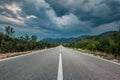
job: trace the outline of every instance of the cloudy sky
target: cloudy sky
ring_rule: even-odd
[[[108,31],[119,30],[120,26],[120,0],[0,0],[0,32],[3,32],[5,27],[9,25],[10,26],[14,27],[16,36],[21,36],[26,34],[33,35],[37,35],[38,39],[47,38],[52,38],[71,37],[75,37],[83,35],[94,35],[102,33]]]

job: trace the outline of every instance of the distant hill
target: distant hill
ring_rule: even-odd
[[[97,36],[101,36],[110,35],[116,32],[119,32],[117,31],[107,31],[109,32],[105,32]]]
[[[55,38],[57,39],[50,38],[46,38],[40,41],[46,42],[59,44],[69,43],[73,42],[78,41],[81,39],[89,37],[90,36],[84,35],[86,36],[82,36],[74,38],[75,37],[67,38]]]
[[[77,41],[81,38],[59,38],[55,39],[49,38],[45,38],[47,39],[43,39],[42,41],[46,42],[59,44],[68,43],[76,41]]]
[[[59,44],[69,43],[78,41],[82,39],[85,39],[93,37],[97,37],[98,38],[105,35],[110,35],[114,33],[115,32],[117,31],[110,31],[103,33],[99,35],[94,36],[86,35],[78,37],[64,38],[55,38],[57,39],[50,38],[46,38],[40,41],[52,43]]]

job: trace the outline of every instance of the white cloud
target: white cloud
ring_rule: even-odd
[[[74,24],[78,24],[79,22],[78,18],[73,14],[72,13],[68,15],[65,15],[61,17],[57,17],[53,9],[50,9],[46,11],[47,14],[52,21],[54,23],[60,28],[65,28],[65,26],[66,26],[70,27],[68,26],[72,24],[73,25]]]
[[[78,24],[79,22],[78,18],[73,14],[72,13],[67,15],[65,15],[61,17],[57,17],[54,11],[50,6],[50,5],[43,0],[33,0],[35,1],[32,0],[27,2],[32,3],[34,2],[36,6],[37,9],[41,9],[41,8],[46,10],[43,10],[47,13],[45,15],[49,16],[47,17],[50,18],[53,24],[56,24],[56,28],[62,28],[60,29],[65,28],[67,28],[65,27],[70,28],[69,24],[70,25]],[[36,18],[36,16],[32,15],[30,15],[26,17],[27,19]],[[74,1],[73,0],[69,0],[70,3]]]
[[[0,7],[3,8],[4,8],[13,12],[16,17],[17,18],[13,18],[11,14],[6,12],[7,11],[1,12],[6,16],[0,15],[0,18],[3,18],[2,22],[3,21],[7,20],[6,21],[14,22],[18,24],[21,23],[19,24],[23,23],[24,24],[25,23],[24,18],[19,14],[23,11],[22,10],[16,3],[12,3],[11,5],[9,4],[5,4]]]
[[[0,6],[0,9],[4,9],[4,7],[2,6]]]
[[[17,4],[13,3],[12,5],[7,5],[9,4],[4,5],[5,8],[11,11],[15,14],[16,14],[22,11],[22,10]]]
[[[44,9],[42,8],[47,8],[51,7],[47,4],[49,3],[47,3],[43,0],[25,0],[28,2],[26,3],[34,4],[36,9],[39,10],[40,8]]]
[[[92,28],[93,35],[95,33],[102,33],[100,32],[104,33],[102,32],[113,31],[113,30],[116,31],[117,30],[118,31],[120,23],[120,21],[115,21],[115,22],[104,24],[94,28]]]
[[[65,26],[73,24],[78,24],[79,22],[78,18],[73,14],[68,14],[70,15],[65,15],[61,17],[55,17],[55,20],[59,27],[60,26]]]
[[[30,15],[26,17],[28,19],[37,18],[35,15]]]
[[[43,0],[36,0],[36,5],[40,7],[44,7],[48,8],[50,6]]]
[[[7,17],[2,15],[0,15],[1,21],[5,22],[3,21],[8,22],[13,22],[17,24],[24,24],[24,20],[16,19],[11,17]]]
[[[24,21],[17,19],[6,17],[7,20],[17,23],[22,23],[23,25]]]

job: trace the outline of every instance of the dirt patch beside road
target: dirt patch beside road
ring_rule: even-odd
[[[30,51],[19,52],[7,53],[0,53],[0,59],[2,59],[15,56],[26,54],[37,51],[39,50],[32,50]]]

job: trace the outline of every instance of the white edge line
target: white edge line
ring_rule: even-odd
[[[105,59],[101,57],[99,57],[89,53],[84,53],[70,48],[66,48],[69,49],[70,49],[77,52],[82,54],[85,55],[99,59],[105,61],[115,64],[120,66],[120,63],[109,60]]]
[[[57,80],[63,80],[63,74],[62,61],[62,55],[60,51],[59,58],[59,62],[58,69],[58,73]],[[61,49],[60,48],[60,50],[61,50]]]
[[[84,55],[85,55],[99,59],[105,61],[115,64],[120,66],[120,63],[115,62],[110,60],[105,59],[101,57],[99,57],[89,53],[85,53],[78,51],[76,52],[78,52]],[[74,51],[76,51],[75,49]],[[72,48],[72,50],[73,50],[73,49]]]
[[[0,59],[0,61],[4,61],[17,58],[29,55],[40,52],[43,52],[49,49],[44,49],[46,50],[42,50],[29,53],[16,56],[6,58],[2,59]]]
[[[101,60],[106,61],[111,63],[116,64],[120,66],[120,63],[115,62],[110,60],[105,59],[101,57],[95,56],[91,54],[87,53],[82,53],[82,54],[90,56]]]
[[[82,54],[85,55],[99,59],[105,61],[115,64],[120,66],[120,63],[109,60],[105,59],[101,57],[99,57],[89,53],[83,53],[79,51],[69,48],[66,49],[70,49],[77,52]]]

